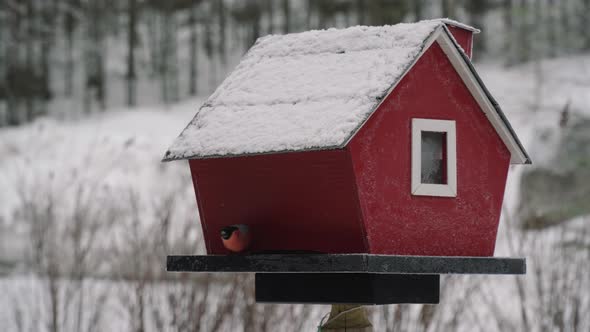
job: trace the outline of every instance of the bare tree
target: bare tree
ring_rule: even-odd
[[[224,67],[227,63],[226,54],[226,49],[227,39],[226,41],[227,12],[226,5],[224,0],[218,0],[217,3],[218,29],[218,54],[220,58],[220,62]]]
[[[283,23],[283,29],[282,29],[285,34],[290,32],[291,18],[290,1],[288,0],[282,0]]]
[[[190,27],[190,39],[189,43],[190,47],[189,56],[189,95],[197,95],[197,85],[198,63],[198,25],[197,18],[198,6],[199,2],[195,1],[190,5],[188,23]]]
[[[366,4],[365,0],[357,0],[356,3],[357,23],[360,25],[365,25],[366,5]]]
[[[590,24],[590,0],[582,0],[582,4],[581,9],[579,13],[580,17],[580,23],[579,25],[581,29],[580,30],[581,35],[584,36],[583,45],[583,50],[590,50],[590,35],[588,32],[587,28]]]
[[[104,42],[103,30],[104,26],[103,20],[106,16],[106,9],[104,0],[88,0],[86,4],[86,16],[88,19],[86,26],[88,36],[86,44],[85,63],[85,72],[86,76],[85,80],[84,101],[85,109],[88,114],[91,110],[91,104],[95,99],[99,104],[99,106],[103,111],[106,107],[106,94],[104,54],[106,45]]]
[[[275,16],[274,9],[275,7],[273,6],[274,0],[265,0],[265,10],[267,15],[268,25],[266,31],[267,34],[271,34],[274,32],[275,26]]]
[[[128,25],[127,34],[127,72],[126,76],[127,82],[127,106],[135,106],[137,102],[136,99],[136,84],[137,76],[136,69],[135,48],[137,44],[137,33],[136,29],[138,12],[137,0],[127,0],[127,7]]]
[[[66,97],[72,97],[74,92],[74,75],[76,66],[76,62],[74,57],[75,41],[75,33],[81,17],[82,17],[81,4],[80,0],[64,0],[63,17],[64,31],[66,38],[65,58],[64,75],[64,81],[65,85],[64,89]]]
[[[456,0],[441,0],[441,7],[442,17],[447,18],[455,18],[456,16]]]
[[[416,21],[418,21],[423,19],[424,1],[422,0],[415,0],[417,1],[413,1],[413,8],[414,14]]]

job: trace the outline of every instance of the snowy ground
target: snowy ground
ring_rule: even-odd
[[[535,143],[535,134],[544,128],[553,129],[558,128],[561,112],[569,101],[572,116],[581,115],[590,116],[590,56],[578,56],[544,61],[537,65],[533,64],[507,69],[493,65],[486,65],[478,66],[482,78],[507,115],[517,133],[531,156],[534,165],[539,165],[548,160],[552,153],[551,147],[541,146]],[[517,200],[514,196],[517,192],[512,185],[507,190],[506,202],[512,206]],[[515,167],[510,174],[510,180],[514,181],[522,167]]]
[[[190,176],[183,162],[162,164],[163,153],[197,110],[202,100],[192,99],[163,111],[160,107],[113,110],[77,121],[61,122],[48,118],[38,120],[31,124],[20,127],[0,130],[0,162],[0,238],[0,261],[23,259],[25,229],[18,223],[22,216],[17,209],[22,202],[22,188],[41,184],[60,194],[63,200],[72,199],[65,192],[75,190],[78,184],[90,184],[114,190],[133,188],[147,198],[171,183],[177,182],[180,176]]]
[[[23,221],[31,211],[23,203],[28,195],[50,192],[57,210],[54,214],[58,219],[71,217],[70,209],[77,196],[80,184],[88,184],[102,194],[97,197],[108,197],[124,201],[126,191],[132,187],[142,202],[154,202],[161,192],[172,191],[181,186],[183,205],[188,207],[183,216],[197,223],[187,167],[184,162],[163,164],[159,162],[168,146],[190,120],[202,101],[193,99],[171,107],[165,111],[159,108],[118,109],[76,121],[60,122],[50,119],[41,119],[23,127],[0,130],[0,265],[0,272],[10,273],[0,280],[0,326],[12,330],[43,330],[47,328],[44,318],[48,317],[46,302],[37,302],[43,283],[30,275],[26,262],[30,261],[31,252]],[[584,114],[590,117],[590,56],[578,56],[547,61],[509,69],[491,64],[478,65],[481,76],[497,99],[532,157],[533,163],[543,164],[551,154],[551,148],[535,144],[539,128],[557,128],[561,111],[569,101],[572,114]],[[493,280],[480,293],[479,297],[468,296],[471,309],[466,309],[460,293],[443,294],[443,305],[438,308],[447,308],[438,313],[439,327],[451,327],[452,318],[462,312],[459,327],[463,330],[502,330],[528,327],[519,320],[519,309],[524,300],[515,300],[518,289],[517,279],[502,277]],[[525,255],[531,257],[552,252],[551,241],[571,234],[550,230],[538,234],[545,242],[544,246],[536,247],[540,252],[530,252],[532,246],[520,245],[511,248],[512,239],[504,218],[500,231],[496,255]],[[109,305],[101,315],[101,326],[106,330],[129,330],[133,328],[117,307],[127,303],[119,297],[112,297],[112,284],[107,293]],[[507,216],[512,216],[517,202],[519,176],[524,166],[516,166],[511,169],[506,195]],[[526,290],[539,278],[534,263],[524,281]],[[153,221],[147,203],[140,208],[141,221],[148,224]],[[538,299],[530,295],[525,301],[531,318],[542,303],[527,303]],[[570,225],[579,231],[588,230],[588,219],[581,218]],[[417,317],[420,307],[412,306],[406,317]],[[499,315],[508,322],[504,326],[488,317]],[[104,287],[105,281],[91,281],[87,287]],[[41,317],[38,327],[30,325],[30,317]],[[380,310],[375,313],[379,325],[385,322]],[[321,308],[309,317],[317,320],[325,308]],[[456,289],[466,289],[472,282],[465,281]],[[590,292],[571,288],[566,294]],[[117,238],[122,235],[105,230],[107,236]],[[18,321],[29,321],[27,327],[19,328]],[[588,308],[589,300],[587,296],[580,302]],[[589,287],[588,279],[583,279],[579,285]],[[564,262],[575,262],[574,258],[566,257]],[[407,323],[406,328],[410,330],[414,323]],[[383,315],[394,312],[383,309]],[[529,327],[541,326],[529,322]],[[147,330],[157,330],[157,324]],[[588,272],[579,278],[587,278]]]

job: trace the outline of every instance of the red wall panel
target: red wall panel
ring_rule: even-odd
[[[509,152],[448,60],[439,45],[435,43],[427,51],[357,134],[349,144],[371,253],[413,255],[446,255],[493,256],[497,229],[510,157]],[[411,196],[411,118],[456,120],[457,153],[457,198]]]
[[[447,25],[447,27],[457,42],[465,52],[471,59],[472,55],[473,32],[460,28]]]
[[[334,253],[350,253],[367,252],[366,240],[364,234],[350,157],[347,150],[304,152],[198,160],[189,160],[198,201],[208,254],[227,254],[220,239],[219,231],[222,227],[233,224],[246,224],[250,226],[253,234],[252,251],[293,250],[303,250]]]

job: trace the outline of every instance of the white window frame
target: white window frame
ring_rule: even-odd
[[[412,195],[446,197],[456,197],[457,193],[456,140],[456,126],[454,120],[445,120],[423,119],[414,118],[412,121],[412,133],[411,188]],[[447,175],[446,173],[447,184],[430,184],[421,182],[421,167],[422,131],[446,133],[446,158],[447,162],[446,167]]]

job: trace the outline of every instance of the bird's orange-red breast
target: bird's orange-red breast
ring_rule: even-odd
[[[221,238],[224,246],[229,250],[237,253],[245,251],[249,247],[251,240],[251,235],[248,226],[241,224],[225,226],[221,231]]]

